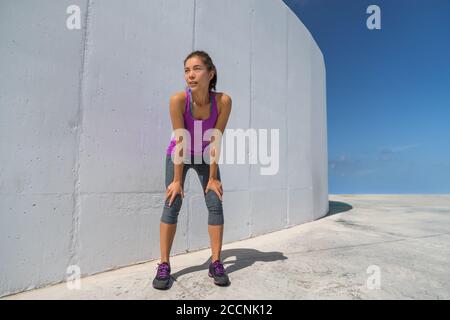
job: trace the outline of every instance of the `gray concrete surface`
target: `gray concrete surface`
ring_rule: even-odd
[[[257,155],[257,164],[236,164],[225,164],[220,166],[224,192],[224,210],[229,231],[223,240],[228,243],[321,218],[328,210],[328,180],[326,110],[326,74],[324,57],[309,31],[283,1],[279,0],[42,0],[38,1],[1,1],[0,9],[0,145],[0,296],[63,281],[69,266],[76,265],[87,275],[159,258],[159,224],[164,202],[164,155],[170,140],[172,128],[168,109],[169,97],[185,88],[183,65],[184,58],[193,50],[205,50],[211,55],[218,72],[217,90],[232,96],[233,108],[226,130],[249,129],[279,130],[279,171],[273,175],[260,175],[260,169],[268,167],[261,160],[261,148],[255,152],[244,137],[245,154]],[[186,194],[178,225],[178,236],[172,249],[177,253],[205,248],[210,240],[202,231],[206,226],[207,210],[199,181],[191,170],[187,176],[185,188]],[[79,12],[80,29],[67,28],[77,16]],[[80,11],[66,11],[73,5],[78,6]]]
[[[81,279],[81,290],[68,290],[66,283],[9,296],[3,299],[450,299],[450,195],[330,195],[330,211],[327,216],[319,220],[245,240],[227,244],[223,248],[222,256],[232,284],[227,287],[216,287],[207,275],[207,265],[210,251],[204,250],[173,256],[171,260],[174,280],[169,291],[155,291],[151,285],[157,261],[137,265],[95,275]],[[379,287],[373,286],[371,269],[374,265],[379,271]]]

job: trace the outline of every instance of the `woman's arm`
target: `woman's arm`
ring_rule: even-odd
[[[216,129],[220,130],[221,134],[223,135],[225,129],[230,115],[232,106],[232,102],[231,97],[223,93],[220,98],[220,104],[221,106],[215,128]],[[210,147],[211,157],[212,160],[210,164],[210,179],[217,179],[217,169],[218,165],[217,163],[220,157],[220,148]],[[219,140],[212,145],[216,146],[220,146],[221,141]]]
[[[181,136],[180,131],[175,129],[184,129],[184,123],[182,109],[185,103],[183,94],[178,93],[170,97],[169,106],[170,115],[173,128],[175,135],[176,143],[174,159],[181,157],[178,159],[182,159],[184,150],[182,148],[179,154],[179,147],[183,145],[181,141]],[[183,161],[178,161],[174,160],[174,177],[172,183],[168,187],[166,191],[166,198],[170,198],[169,206],[171,205],[176,195],[180,193],[182,197],[184,197],[184,193],[182,189]]]

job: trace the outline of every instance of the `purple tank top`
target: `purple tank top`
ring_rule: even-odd
[[[218,113],[215,92],[209,91],[211,107],[210,112],[209,118],[205,120],[194,119],[191,113],[191,92],[189,86],[185,92],[186,99],[184,116],[184,125],[185,129],[189,131],[191,139],[191,145],[187,147],[187,153],[191,155],[202,155],[205,148],[209,145],[210,141],[203,141],[204,132],[208,130],[215,127],[218,117]],[[172,155],[175,150],[176,142],[175,137],[172,131],[172,136],[168,147],[166,153],[168,155]]]

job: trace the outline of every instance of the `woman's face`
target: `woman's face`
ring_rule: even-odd
[[[211,79],[215,76],[213,71],[208,71],[206,66],[203,63],[200,57],[194,56],[186,61],[184,69],[184,76],[187,84],[191,89],[193,91],[199,90],[204,90],[209,91],[209,83]]]

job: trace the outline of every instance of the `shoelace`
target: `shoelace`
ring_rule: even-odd
[[[170,272],[169,273],[169,268],[168,264],[164,263],[160,264],[158,264],[157,272],[157,276],[163,278],[165,278],[169,276]]]
[[[220,276],[224,274],[224,268],[222,263],[219,262],[221,261],[217,261],[213,263],[214,269],[215,269],[215,273]]]

